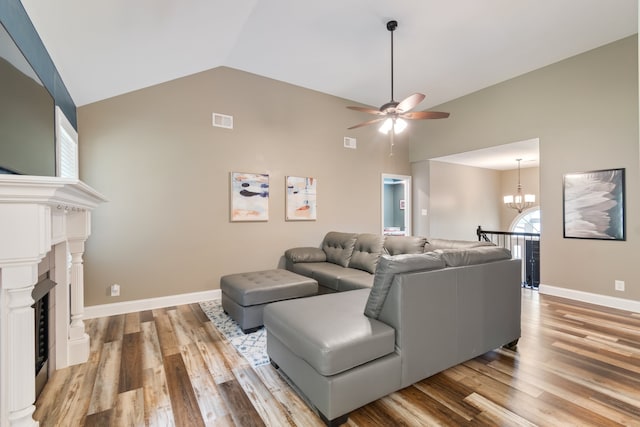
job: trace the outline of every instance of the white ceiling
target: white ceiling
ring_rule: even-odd
[[[94,0],[21,0],[77,105],[83,105],[219,66],[232,67],[376,107],[390,100],[390,37],[385,25],[390,18],[400,23],[395,33],[395,99],[400,100],[414,92],[427,93],[427,98],[416,110],[425,109],[563,59],[636,33],[638,17],[636,0],[349,0],[330,0],[311,2],[295,0]]]
[[[394,34],[395,68],[394,94],[397,101],[415,92],[427,93],[427,98],[416,110],[428,108],[633,34],[638,30],[637,0],[406,0],[392,2],[388,0],[328,0],[313,3],[290,0],[239,0],[228,2],[217,0],[117,0],[88,2],[80,0],[22,1],[75,102],[80,106],[219,66],[232,67],[376,107],[390,100],[390,37],[385,23],[393,18],[400,23]],[[529,140],[441,158],[435,160],[499,170],[515,169],[517,158],[523,158],[522,167],[538,166],[538,140]]]

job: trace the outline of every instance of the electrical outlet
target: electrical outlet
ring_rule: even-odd
[[[614,284],[615,286],[615,290],[618,291],[625,291],[625,282],[621,280],[615,280]]]
[[[119,296],[120,294],[120,285],[116,284],[112,284],[110,290],[110,295],[113,296]]]

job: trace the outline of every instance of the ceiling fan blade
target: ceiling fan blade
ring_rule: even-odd
[[[408,97],[403,100],[397,105],[396,110],[399,113],[403,113],[408,111],[412,109],[425,99],[426,95],[419,93],[414,93]]]
[[[348,128],[349,130],[365,126],[369,125],[385,120],[385,119],[383,116],[382,118],[378,118],[374,119],[355,125]]]
[[[426,111],[420,111],[418,112],[410,112],[402,114],[398,117],[415,120],[416,119],[437,119],[448,118],[450,114],[446,112]]]
[[[386,113],[380,112],[382,111],[371,109],[371,108],[352,106],[347,106],[346,108],[353,110],[367,113],[377,115],[383,115]]]

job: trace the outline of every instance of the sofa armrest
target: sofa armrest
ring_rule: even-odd
[[[322,249],[314,247],[300,247],[289,249],[285,251],[285,258],[292,263],[313,262],[323,262],[327,261],[326,254]]]

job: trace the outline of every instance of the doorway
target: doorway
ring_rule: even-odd
[[[383,174],[381,182],[381,193],[382,207],[381,211],[382,217],[381,221],[382,235],[392,235],[407,236],[411,235],[411,177],[403,175]]]

